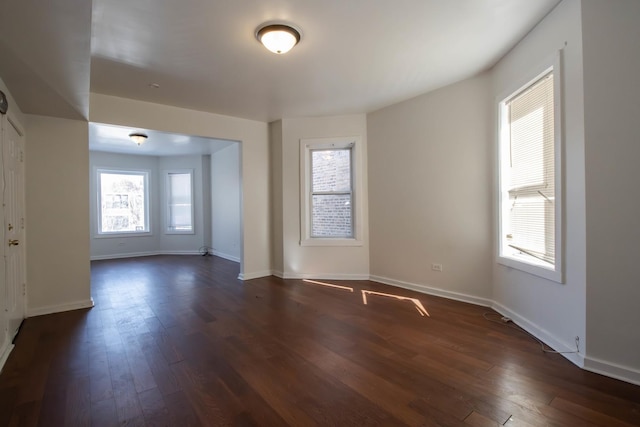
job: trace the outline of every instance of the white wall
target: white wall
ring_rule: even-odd
[[[212,233],[211,238],[213,253],[218,256],[235,261],[239,261],[241,255],[240,250],[241,239],[240,228],[240,174],[239,163],[240,157],[239,144],[234,144],[211,155],[211,224]]]
[[[492,229],[491,210],[492,162],[490,82],[487,74],[479,76],[383,109],[368,115],[371,258],[371,275],[374,280],[487,305],[491,294],[491,267]],[[437,272],[430,268],[432,263],[443,264],[443,272]]]
[[[369,278],[369,259],[367,165],[366,158],[367,154],[366,115],[341,116],[314,118],[282,119],[281,141],[271,141],[272,144],[281,144],[281,149],[272,149],[272,155],[281,152],[282,157],[274,162],[282,167],[281,188],[274,188],[274,192],[282,192],[273,199],[282,201],[282,219],[274,218],[274,221],[282,222],[283,270],[274,273],[287,278],[305,277],[343,279],[356,279]],[[300,140],[308,138],[341,137],[344,136],[361,136],[361,143],[363,192],[362,196],[362,246],[338,247],[300,246]],[[272,137],[280,133],[272,131]]]
[[[283,172],[282,163],[283,159],[282,144],[282,131],[283,125],[281,120],[269,123],[270,159],[271,170],[270,181],[270,185],[272,198],[271,211],[271,218],[272,270],[282,275],[284,274],[284,264],[283,221]]]
[[[203,220],[203,245],[210,248],[212,244],[212,224],[211,220],[212,216],[212,206],[211,202],[212,196],[211,169],[211,155],[204,155],[201,157],[202,163],[202,196],[203,206],[202,210]],[[240,221],[240,213],[238,213],[238,221]],[[240,160],[238,157],[238,163]]]
[[[138,156],[98,152],[90,152],[90,192],[89,197],[90,209],[91,242],[90,249],[91,259],[100,259],[147,255],[156,253],[160,247],[160,199],[158,171],[158,158],[151,156]],[[98,208],[96,174],[96,168],[120,168],[124,170],[149,170],[149,219],[151,234],[143,236],[109,237],[98,237]]]
[[[152,129],[168,132],[240,141],[242,188],[242,242],[241,277],[247,279],[270,275],[270,218],[268,126],[266,123],[163,105],[91,93],[90,108],[90,121],[103,123]]]
[[[618,0],[606,1],[584,0],[582,9],[584,61],[586,165],[587,291],[587,320],[588,356],[585,364],[587,368],[640,384],[640,270],[638,266],[640,234],[640,167],[640,142],[638,127],[640,115],[640,3],[636,0]]]
[[[584,126],[581,9],[579,0],[566,0],[561,3],[508,54],[493,68],[493,103],[489,107],[494,113],[493,123],[498,122],[496,117],[498,97],[526,78],[534,68],[563,48],[563,119],[564,135],[565,269],[566,283],[560,284],[494,263],[493,282],[493,295],[497,309],[513,318],[520,324],[560,351],[575,351],[575,337],[580,336],[583,353],[586,342],[585,319],[586,254],[585,249],[585,211]],[[497,174],[496,170],[494,189],[494,217],[497,217]],[[582,355],[570,354],[566,356],[579,365],[583,364]]]
[[[27,122],[27,117],[16,103],[9,89],[5,84],[3,80],[0,77],[0,88],[6,96],[8,100],[8,110],[7,114],[11,119],[15,121],[19,124],[24,127]]]
[[[89,179],[88,122],[37,116],[28,116],[26,151],[26,199],[27,263],[28,315],[36,315],[92,306],[90,291]]]

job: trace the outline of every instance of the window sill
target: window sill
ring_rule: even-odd
[[[552,267],[547,267],[547,264],[537,260],[518,256],[499,255],[497,258],[497,263],[507,267],[515,269],[552,281],[559,283],[564,283],[564,279],[562,271],[558,270],[556,265],[555,269]]]
[[[300,241],[300,246],[306,246],[329,247],[358,247],[363,246],[363,241],[353,238],[308,238]]]
[[[139,237],[148,237],[152,236],[152,232],[131,232],[127,233],[99,233],[94,235],[93,237],[96,238],[100,239],[107,238],[105,239],[112,238],[116,238]]]

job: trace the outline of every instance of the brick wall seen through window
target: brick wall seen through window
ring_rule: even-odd
[[[353,237],[353,221],[352,172],[351,168],[352,160],[352,152],[350,147],[345,149],[317,150],[312,150],[312,202],[311,237]]]

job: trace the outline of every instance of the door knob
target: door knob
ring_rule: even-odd
[[[15,246],[19,245],[19,240],[15,239],[9,239],[9,241],[8,245],[11,246]]]

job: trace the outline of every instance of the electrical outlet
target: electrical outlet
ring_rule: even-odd
[[[431,266],[431,269],[434,271],[442,272],[443,271],[443,267],[442,264],[437,263],[433,263]]]

